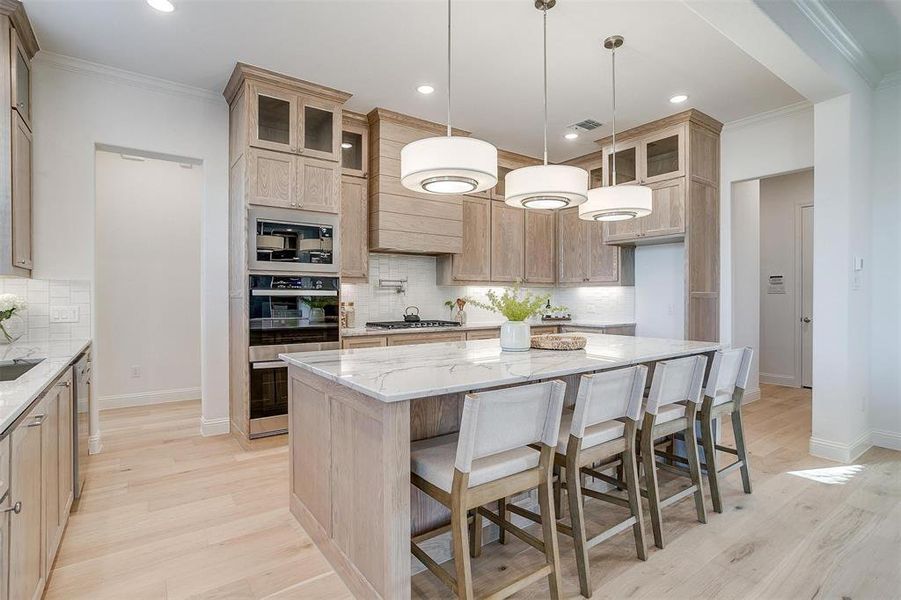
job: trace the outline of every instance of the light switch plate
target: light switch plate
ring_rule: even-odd
[[[57,306],[50,309],[50,323],[75,323],[79,321],[79,307],[75,306]]]

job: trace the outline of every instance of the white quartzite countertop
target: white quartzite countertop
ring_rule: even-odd
[[[283,354],[279,357],[288,363],[382,401],[392,402],[456,392],[468,391],[618,367],[720,349],[719,343],[585,333],[588,342],[585,350],[569,351],[532,350],[524,352],[501,352],[498,339],[405,346]]]
[[[45,358],[43,361],[13,381],[0,382],[0,435],[4,434],[9,427],[31,404],[90,344],[90,340],[78,340],[43,342],[24,342],[7,345],[0,345],[0,360]]]
[[[469,323],[459,326],[412,328],[388,329],[360,327],[341,329],[341,337],[378,336],[417,333],[430,333],[496,329],[500,327],[504,321],[480,322]],[[636,323],[609,322],[578,319],[574,319],[570,321],[537,321],[528,323],[533,327],[564,326],[574,326],[595,328],[632,326]]]

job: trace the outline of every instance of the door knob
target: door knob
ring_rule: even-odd
[[[811,323],[812,321],[812,319],[808,317],[804,317],[800,320],[804,323]]]
[[[21,501],[17,501],[13,506],[4,509],[0,509],[0,513],[11,512],[15,514],[21,514],[22,505]]]

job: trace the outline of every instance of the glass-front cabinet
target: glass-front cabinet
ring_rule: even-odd
[[[251,84],[250,89],[251,116],[250,123],[250,145],[260,148],[277,151],[294,153],[298,152],[297,133],[299,129],[297,122],[297,114],[298,96],[274,87],[257,84]]]
[[[337,104],[308,98],[301,96],[300,101],[300,120],[302,132],[302,154],[329,160],[339,160],[341,133],[340,109]]]
[[[359,177],[365,177],[368,171],[368,124],[365,115],[342,110],[343,121],[340,145],[340,158],[342,174]]]
[[[684,146],[686,136],[684,126],[664,131],[642,141],[641,156],[642,162],[641,183],[651,183],[685,175],[684,160],[685,153]]]
[[[606,176],[607,180],[606,185],[614,185],[639,181],[639,146],[637,142],[629,144],[617,144],[617,149],[615,157],[610,148],[605,150],[605,156],[604,167],[606,167]],[[614,159],[616,170],[616,181],[613,180],[614,172]]]

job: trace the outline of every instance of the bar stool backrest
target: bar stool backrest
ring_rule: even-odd
[[[466,395],[462,414],[455,465],[460,472],[469,473],[474,460],[539,442],[552,447],[556,446],[563,406],[566,383],[555,380],[546,382]]]
[[[721,350],[715,353],[711,369],[708,377],[705,395],[715,399],[715,403],[727,401],[732,398],[735,388],[746,389],[753,352],[752,348],[746,347],[723,351]]]
[[[648,368],[642,365],[596,373],[582,376],[573,412],[571,435],[580,438],[584,437],[585,429],[610,420],[626,418],[636,421],[640,416],[643,392],[646,381]]]
[[[650,391],[645,409],[647,413],[656,415],[660,406],[678,402],[688,401],[696,404],[700,402],[704,376],[707,360],[707,356],[692,356],[684,358],[664,361],[656,363]]]

